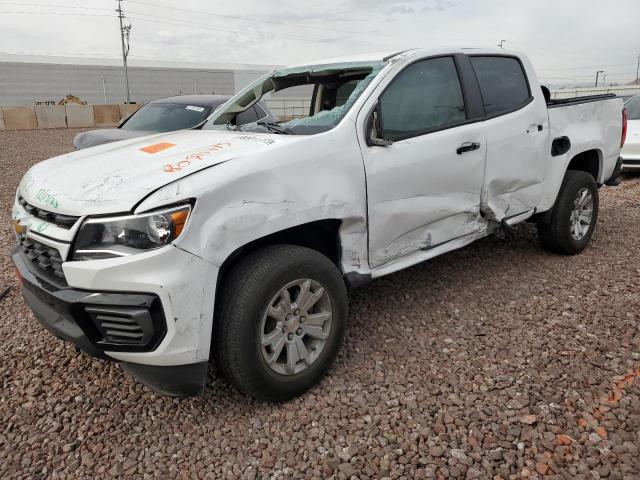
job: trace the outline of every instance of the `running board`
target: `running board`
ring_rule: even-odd
[[[519,214],[508,217],[506,217],[501,220],[501,224],[504,228],[511,229],[513,226],[526,220],[535,214],[536,210],[534,207],[533,209],[523,212]]]
[[[490,232],[487,226],[483,226],[483,228],[465,235],[437,245],[429,249],[420,249],[402,257],[393,260],[381,266],[376,267],[371,270],[371,277],[376,278],[399,271],[411,266],[422,262],[448,252],[465,246],[480,238],[487,236]]]

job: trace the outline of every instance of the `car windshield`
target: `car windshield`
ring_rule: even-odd
[[[362,62],[342,63],[279,69],[259,79],[241,91],[211,116],[203,127],[205,129],[226,129],[243,131],[302,135],[320,133],[334,128],[344,117],[365,89],[385,65],[383,61],[377,62]],[[235,117],[262,99],[279,119],[268,121],[260,120],[242,125]]]
[[[202,122],[210,112],[210,107],[191,105],[167,103],[151,103],[144,106],[130,117],[120,128],[123,130],[138,131],[160,132],[166,132],[190,128]]]
[[[627,111],[628,119],[631,120],[640,120],[640,95],[632,98],[626,102],[625,107]]]

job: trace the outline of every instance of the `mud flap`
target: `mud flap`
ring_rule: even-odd
[[[618,157],[614,170],[611,176],[604,183],[608,186],[617,186],[621,183],[619,178],[622,172],[622,157]]]
[[[171,396],[190,396],[202,393],[206,380],[208,361],[191,364],[171,366],[161,366],[137,364],[126,362],[118,362],[124,370],[129,373],[139,381],[158,393]]]

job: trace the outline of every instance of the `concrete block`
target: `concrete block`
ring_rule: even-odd
[[[54,106],[35,106],[35,111],[38,129],[59,128],[66,128],[67,126],[65,108],[63,105],[56,105]]]
[[[69,128],[73,128],[94,127],[95,125],[93,106],[87,105],[78,105],[68,104],[66,107],[67,124]]]
[[[276,99],[269,99],[264,103],[271,109],[283,109],[285,106],[285,102],[284,100]]]
[[[115,104],[111,105],[93,105],[93,111],[95,122],[95,127],[106,127],[115,126],[119,123],[120,119],[120,112],[119,105]]]
[[[34,107],[30,106],[26,107],[3,107],[2,111],[6,130],[32,130],[37,129],[37,121]]]
[[[138,110],[144,105],[140,104],[121,104],[119,105],[120,115],[120,119],[122,119],[126,118],[137,111]]]
[[[2,113],[2,109],[0,107],[0,130],[5,130],[4,118]]]

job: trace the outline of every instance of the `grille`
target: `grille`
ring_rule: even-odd
[[[20,195],[18,197],[18,202],[28,213],[37,218],[47,222],[52,223],[61,228],[70,229],[80,217],[59,214],[41,209],[30,204]]]
[[[109,307],[88,306],[84,309],[88,313],[99,333],[98,343],[113,345],[138,345],[143,346],[148,344],[154,332],[152,320],[149,310],[146,308],[132,307]]]
[[[32,262],[41,269],[46,272],[61,278],[65,278],[62,268],[63,259],[61,257],[57,249],[48,246],[24,236],[20,236],[18,240],[20,248],[28,260]]]

